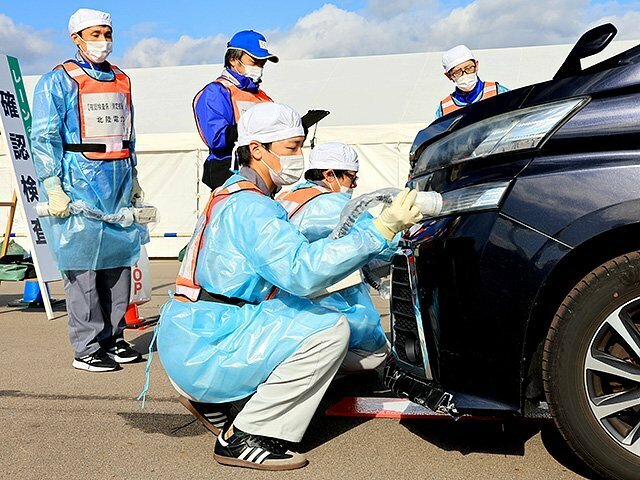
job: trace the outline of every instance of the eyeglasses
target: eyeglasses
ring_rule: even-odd
[[[455,79],[459,78],[464,74],[471,74],[475,73],[477,68],[477,64],[475,62],[471,65],[467,65],[467,66],[463,68],[459,68],[450,72],[449,73],[450,76]]]
[[[344,175],[345,176],[350,179],[352,184],[356,183],[358,179],[358,178],[357,174],[351,174],[347,172],[345,172]]]

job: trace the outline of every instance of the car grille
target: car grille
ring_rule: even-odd
[[[424,365],[418,330],[409,274],[408,258],[404,255],[397,255],[392,259],[393,271],[391,289],[391,307],[393,347],[397,357],[400,361],[422,368]]]

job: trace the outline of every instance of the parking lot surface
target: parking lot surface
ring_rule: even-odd
[[[326,479],[513,479],[562,479],[593,478],[568,452],[550,423],[489,421],[407,420],[328,417],[323,414],[329,406],[348,395],[389,396],[375,376],[368,375],[335,381],[299,448],[309,457],[310,464],[301,471],[278,473],[258,472],[219,466],[212,458],[214,439],[176,400],[176,395],[156,355],[151,370],[151,386],[145,409],[135,399],[145,383],[145,363],[129,365],[119,372],[96,374],[75,370],[71,367],[72,352],[67,335],[65,308],[56,309],[56,320],[48,321],[43,311],[10,309],[5,304],[21,297],[22,283],[3,282],[0,288],[0,479],[258,479],[267,478]],[[140,309],[144,316],[156,315],[174,281],[178,266],[177,261],[157,260],[152,262],[153,300]],[[152,334],[149,330],[128,331],[125,338],[140,351],[146,353]],[[380,299],[376,299],[388,331],[388,309]],[[53,298],[63,298],[62,283],[51,287]]]

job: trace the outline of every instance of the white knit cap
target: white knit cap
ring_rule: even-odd
[[[445,71],[448,72],[456,66],[469,60],[476,60],[474,55],[469,48],[464,45],[459,45],[444,53],[442,60],[442,64]]]
[[[305,135],[301,120],[300,114],[288,105],[269,102],[264,102],[254,105],[242,114],[238,122],[238,138],[235,147],[239,147],[249,145],[251,141],[257,141],[264,144],[284,140],[291,138]]]
[[[108,13],[92,9],[80,8],[70,17],[68,25],[69,34],[77,33],[87,28],[94,26],[99,26],[104,25],[112,27],[111,15]]]
[[[325,170],[329,169],[338,170],[344,170],[359,171],[358,155],[354,149],[346,144],[334,142],[329,142],[317,145],[311,152],[309,159],[309,169],[316,169]]]

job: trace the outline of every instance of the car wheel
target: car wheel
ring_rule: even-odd
[[[566,442],[592,469],[606,477],[625,480],[640,478],[640,252],[631,252],[604,263],[584,277],[567,295],[554,317],[545,342],[542,367],[545,392],[553,418]]]

